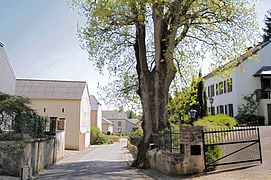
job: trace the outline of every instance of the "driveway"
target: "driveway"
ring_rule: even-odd
[[[71,180],[76,179],[83,179],[81,180],[90,179],[110,179],[124,180],[137,179],[153,179],[148,176],[132,167],[128,165],[127,160],[126,162],[124,151],[126,151],[126,141],[122,141],[111,145],[103,145],[88,149],[82,152],[74,153],[69,152],[70,156],[65,158],[64,160],[59,163],[40,173],[37,179],[42,180],[62,180],[67,179]]]
[[[261,165],[248,168],[239,170],[219,172],[217,173],[203,174],[195,176],[185,177],[177,177],[167,176],[162,174],[155,171],[149,170],[146,171],[147,174],[150,174],[157,179],[165,180],[164,179],[170,180],[185,179],[206,180],[271,180],[271,126],[262,126],[261,128],[260,126],[261,143],[263,162]]]

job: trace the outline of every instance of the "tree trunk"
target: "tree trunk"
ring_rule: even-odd
[[[154,56],[155,66],[151,71],[148,67],[146,54],[145,29],[144,22],[136,24],[136,42],[134,46],[135,54],[137,62],[137,66],[136,66],[138,77],[139,86],[138,93],[140,97],[143,111],[143,121],[142,125],[143,131],[143,138],[138,148],[137,159],[133,163],[133,165],[139,168],[149,168],[150,166],[146,155],[150,143],[153,142],[153,135],[157,133],[165,128],[169,127],[167,116],[167,111],[166,107],[168,102],[168,94],[170,85],[176,74],[176,70],[173,61],[173,53],[175,46],[175,39],[177,28],[170,31],[167,30],[167,24],[159,14],[154,11],[153,15],[154,29],[154,43],[155,57]],[[158,7],[153,7],[162,12],[164,8]]]

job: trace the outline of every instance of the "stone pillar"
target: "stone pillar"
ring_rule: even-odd
[[[204,127],[200,126],[190,126],[192,127],[185,126],[181,126],[180,129],[180,152],[183,158],[183,174],[194,174],[203,172],[205,170],[204,157],[203,135],[202,132]]]

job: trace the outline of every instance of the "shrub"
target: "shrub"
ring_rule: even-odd
[[[107,135],[107,142],[105,143],[110,144],[111,144],[115,142],[118,142],[119,141],[119,137],[117,136],[111,135]]]
[[[263,116],[259,116],[254,114],[239,114],[235,117],[237,120],[238,124],[247,125],[264,125],[264,118]]]
[[[228,116],[224,114],[219,114],[212,116],[208,116],[198,120],[194,123],[194,125],[199,126],[203,126],[210,129],[221,128],[231,128],[237,125],[237,121],[231,117]]]
[[[209,171],[214,170],[216,169],[216,165],[215,164],[216,164],[214,161],[218,160],[223,154],[221,147],[217,145],[213,145],[215,146],[209,146],[207,149],[206,158],[207,156],[207,162],[210,163],[211,163],[214,162],[213,164],[215,165],[214,166],[209,166],[207,170]]]
[[[98,127],[94,126],[91,126],[90,133],[90,141],[91,145],[96,145],[105,144],[107,142],[107,138],[106,135],[103,134]]]
[[[135,127],[134,127],[132,132],[130,133],[129,138],[130,143],[136,146],[138,146],[140,143],[143,137],[143,129],[139,126]]]

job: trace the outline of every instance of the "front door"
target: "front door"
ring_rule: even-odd
[[[267,104],[268,116],[268,125],[271,125],[271,104]]]

